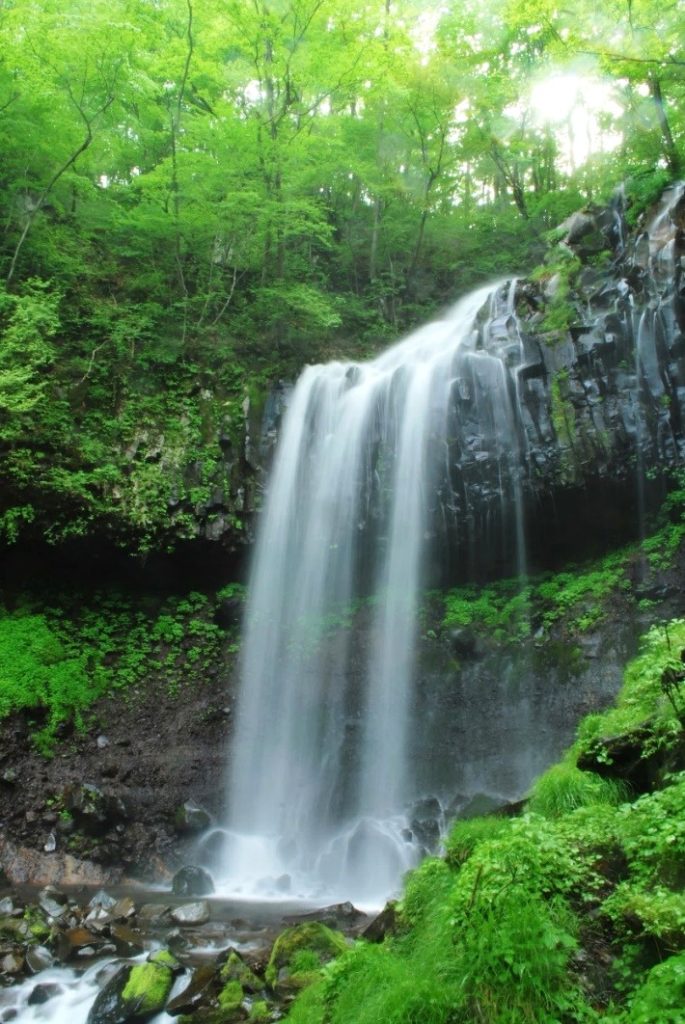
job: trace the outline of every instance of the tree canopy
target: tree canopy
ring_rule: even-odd
[[[237,398],[245,375],[293,372],[302,362],[340,351],[361,352],[412,324],[480,280],[529,269],[538,260],[543,234],[581,204],[606,197],[626,177],[645,193],[654,179],[680,173],[685,127],[682,3],[647,0],[612,0],[599,9],[583,0],[561,9],[550,0],[424,2],[399,0],[6,0],[0,4],[0,437],[5,466],[27,465],[26,430],[46,448],[73,453],[73,465],[111,461],[111,450],[131,442],[123,427],[88,457],[82,452],[85,417],[95,413],[123,420],[133,393],[153,389],[160,375],[223,372]]]

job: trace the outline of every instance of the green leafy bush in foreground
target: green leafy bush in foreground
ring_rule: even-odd
[[[675,621],[666,629],[654,627],[643,640],[642,653],[628,667],[617,707],[584,722],[578,740],[562,763],[552,768],[536,783],[524,814],[516,819],[495,817],[457,822],[447,840],[445,859],[429,858],[408,877],[396,931],[379,946],[362,942],[322,971],[318,981],[300,996],[287,1017],[291,1024],[570,1024],[683,1024],[685,1017],[685,773],[685,746],[679,712],[663,689],[664,672],[673,668],[685,646],[685,621]],[[619,766],[601,760],[601,739],[618,733],[641,737],[640,758],[652,766],[654,783],[641,793],[632,791]],[[596,772],[577,766],[596,756]]]

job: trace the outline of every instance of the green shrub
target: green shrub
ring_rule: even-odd
[[[646,980],[637,991],[633,1000],[627,1020],[628,1024],[682,1024],[685,1019],[685,953],[681,953],[654,967],[649,973]]]
[[[87,654],[74,655],[48,623],[44,615],[35,615],[18,612],[0,617],[0,718],[16,711],[45,709],[49,712],[47,726],[37,734],[38,741],[48,752],[55,728],[62,721],[73,715],[80,725],[82,711],[92,702],[94,686],[87,665]]]

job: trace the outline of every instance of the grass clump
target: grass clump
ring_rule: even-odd
[[[535,784],[528,805],[530,810],[545,817],[556,818],[580,808],[597,804],[601,805],[616,806],[626,798],[627,786],[619,780],[602,777],[592,772],[581,770],[572,763],[564,762],[550,768]]]

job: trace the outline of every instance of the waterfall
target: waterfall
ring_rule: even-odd
[[[407,809],[418,798],[406,739],[414,701],[414,667],[418,606],[432,543],[448,520],[476,515],[475,500],[463,480],[454,482],[452,450],[473,467],[484,461],[495,463],[497,473],[480,487],[504,524],[514,508],[513,543],[523,545],[516,383],[506,368],[522,347],[513,315],[513,287],[498,285],[480,289],[459,302],[441,321],[424,326],[371,362],[307,367],[295,388],[284,422],[263,509],[248,592],[241,666],[241,684],[229,782],[229,821],[222,857],[225,890],[247,894],[278,892],[369,900],[386,896],[418,857],[408,828]],[[370,623],[365,643],[344,627],[359,608]],[[456,502],[455,487],[465,492]]]

